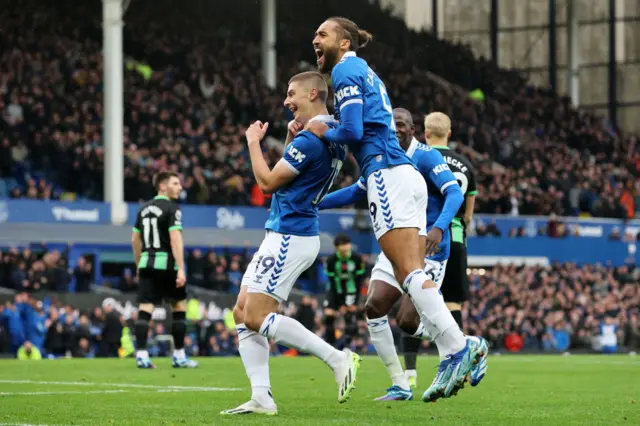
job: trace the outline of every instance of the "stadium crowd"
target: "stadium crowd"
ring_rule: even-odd
[[[517,73],[501,70],[484,58],[475,58],[468,47],[440,40],[425,32],[417,33],[366,0],[346,2],[331,0],[313,6],[317,13],[297,14],[291,0],[278,2],[278,88],[269,89],[259,71],[259,13],[247,15],[244,11],[258,8],[254,1],[240,0],[244,7],[193,1],[176,10],[170,1],[132,2],[125,16],[125,199],[134,202],[152,197],[151,176],[159,169],[172,169],[184,175],[183,202],[202,204],[266,205],[269,200],[254,183],[242,134],[248,121],[259,118],[272,124],[264,154],[272,165],[280,155],[289,112],[281,106],[287,80],[297,71],[314,67],[308,31],[318,25],[317,17],[343,13],[370,27],[387,29],[363,52],[386,82],[393,104],[414,111],[419,135],[422,114],[439,109],[453,118],[453,138],[474,163],[479,177],[478,212],[514,214],[589,215],[603,217],[634,217],[640,203],[640,153],[636,137],[603,126],[598,118],[571,108],[567,100],[545,90],[530,88]],[[99,4],[62,1],[54,7],[46,3],[25,0],[13,2],[1,12],[0,63],[0,196],[48,199],[101,198],[104,154],[102,143],[102,59]],[[360,174],[354,161],[347,161],[337,186],[349,185]]]
[[[555,264],[549,267],[503,265],[488,269],[474,269],[471,274],[471,298],[463,310],[468,334],[485,336],[495,350],[562,352],[572,350],[600,350],[605,335],[603,326],[610,325],[615,330],[606,334],[608,348],[623,346],[631,350],[640,350],[640,270],[629,265],[615,268],[598,265]],[[130,354],[134,344],[129,329],[136,316],[135,310],[126,318],[112,306],[96,307],[89,311],[81,311],[76,307],[56,301],[55,297],[32,294],[22,291],[0,308],[0,352],[14,352],[27,341],[43,353],[55,356],[113,356]],[[215,356],[229,356],[237,354],[237,342],[231,311],[198,302],[187,311],[191,326],[185,350],[192,354]],[[325,334],[320,297],[306,296],[282,306],[282,312],[295,317],[308,328],[321,335]],[[345,336],[343,320],[337,323],[337,344],[350,346],[361,353],[372,352],[363,311],[359,311],[358,331],[355,336]],[[242,264],[245,260],[239,253],[226,256],[195,254],[191,256],[190,264],[206,257],[212,271],[221,268],[233,269],[228,263]],[[158,337],[166,334],[164,324],[158,322],[150,330],[151,353],[157,356],[169,353],[169,342]],[[231,279],[235,271],[230,271],[225,280],[220,272],[221,289],[233,290],[237,283]],[[400,331],[392,319],[394,335],[400,337]],[[278,354],[281,348],[273,347],[273,352]]]

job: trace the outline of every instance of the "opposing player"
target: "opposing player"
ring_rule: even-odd
[[[366,267],[364,259],[361,255],[353,251],[351,241],[347,235],[338,235],[333,242],[337,251],[326,260],[326,269],[329,280],[329,287],[324,305],[324,309],[326,332],[326,341],[334,347],[336,341],[334,324],[337,311],[343,314],[345,322],[345,333],[349,339],[357,332],[356,315],[361,288],[365,277]]]
[[[279,303],[287,299],[293,286],[300,275],[314,263],[320,249],[318,214],[318,205],[330,188],[346,157],[346,147],[336,143],[325,143],[309,132],[303,131],[296,135],[288,146],[282,158],[271,171],[263,158],[260,142],[266,132],[268,125],[257,122],[250,126],[246,133],[254,175],[261,189],[273,195],[269,218],[265,224],[266,234],[264,241],[248,266],[242,281],[242,288],[233,311],[239,338],[239,350],[252,387],[252,399],[236,408],[220,413],[226,415],[255,413],[271,415],[277,414],[277,407],[271,392],[269,374],[269,339],[317,356],[332,369],[339,387],[337,401],[345,403],[353,390],[360,358],[349,350],[338,351],[294,319],[276,313]],[[327,84],[318,72],[307,72],[296,75],[290,80],[285,104],[293,113],[296,121],[303,124],[317,120],[336,126],[335,122],[326,110]]]
[[[451,389],[463,383],[473,364],[470,348],[462,332],[451,315],[432,277],[428,277],[423,270],[425,249],[427,193],[426,183],[399,145],[390,102],[384,84],[366,62],[355,54],[372,39],[371,35],[346,18],[334,17],[323,22],[317,30],[313,42],[320,72],[330,72],[334,91],[335,114],[341,123],[337,128],[330,129],[326,124],[314,122],[306,126],[317,136],[328,142],[347,143],[353,151],[362,171],[374,232],[382,251],[392,266],[395,278],[410,296],[430,334],[450,357],[443,361],[448,380],[447,389]],[[371,323],[385,323],[385,317],[368,317]]]
[[[184,261],[184,245],[182,235],[182,213],[176,202],[182,189],[178,175],[171,172],[159,172],[154,179],[154,185],[157,191],[157,196],[143,205],[138,212],[132,235],[132,247],[139,274],[138,319],[135,324],[136,348],[137,346],[136,361],[138,368],[156,368],[150,360],[147,348],[147,340],[149,325],[154,307],[161,304],[163,300],[172,305],[172,321],[171,330],[174,341],[174,350],[172,360],[173,368],[194,368],[199,365],[196,361],[188,359],[184,350],[184,340],[186,332],[185,314],[187,305],[186,281]]]
[[[464,330],[461,309],[464,302],[468,300],[469,287],[467,271],[466,229],[472,220],[477,192],[476,180],[473,167],[467,158],[448,147],[448,140],[451,135],[451,122],[448,116],[442,113],[436,112],[425,116],[425,129],[427,129],[427,143],[435,149],[441,152],[444,158],[457,180],[465,197],[465,202],[454,218],[450,226],[451,240],[451,252],[442,289],[443,297],[460,328]]]
[[[451,122],[448,116],[440,112],[435,112],[426,116],[424,120],[425,134],[428,145],[440,152],[451,170],[461,188],[465,201],[454,217],[449,228],[451,239],[450,252],[441,289],[446,304],[460,328],[464,330],[462,319],[462,305],[468,298],[468,288],[466,238],[466,227],[471,222],[474,208],[477,191],[475,176],[470,162],[463,156],[448,148],[448,142],[451,132]],[[417,385],[416,356],[421,342],[410,336],[403,336],[403,348],[407,378],[412,386]],[[478,384],[486,371],[486,355],[479,365],[472,370],[470,381],[473,386]]]
[[[425,273],[440,287],[442,282],[449,252],[449,225],[463,201],[461,190],[454,177],[440,154],[431,148],[418,142],[414,137],[414,127],[411,115],[406,109],[396,108],[394,114],[400,146],[405,149],[429,186],[429,201],[426,213],[428,230]],[[409,382],[402,370],[388,322],[387,315],[393,306],[403,295],[402,290],[395,278],[390,263],[382,253],[373,269],[365,310],[368,318],[379,318],[375,321],[367,320],[372,342],[391,376],[392,384],[385,395],[377,400],[409,400],[413,398]],[[401,328],[410,333],[416,342],[430,338],[409,298],[405,294],[398,317]],[[321,204],[321,209],[338,207],[347,204],[351,204],[365,195],[364,183],[360,181],[350,187],[335,192],[327,196]],[[447,396],[457,389],[457,386],[447,390],[446,352],[439,346],[442,362],[440,371],[431,387],[425,392],[426,400],[434,400],[442,396]],[[482,356],[475,340],[471,340],[470,345],[473,358],[479,360]]]

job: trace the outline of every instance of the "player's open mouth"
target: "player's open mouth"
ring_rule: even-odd
[[[317,58],[317,63],[320,64],[323,62],[323,58],[324,54],[323,50],[316,48],[315,51]]]
[[[292,106],[289,107],[289,109],[294,115],[294,117],[297,111],[297,107],[296,107],[292,105]]]

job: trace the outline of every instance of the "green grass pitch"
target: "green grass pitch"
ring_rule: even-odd
[[[219,412],[245,402],[250,394],[250,388],[239,358],[225,359],[200,359],[200,368],[192,370],[173,370],[168,359],[156,359],[156,370],[137,370],[134,359],[112,360],[0,361],[0,425],[225,425],[229,424],[290,425],[516,425],[640,425],[640,359],[628,356],[573,356],[490,356],[488,374],[482,384],[476,388],[466,387],[454,398],[426,404],[419,399],[436,372],[436,357],[419,358],[419,388],[410,402],[374,402],[373,398],[381,395],[389,382],[382,363],[376,357],[365,357],[361,365],[356,389],[347,403],[337,404],[337,386],[329,369],[319,360],[309,357],[271,359],[272,387],[280,411],[277,417],[250,416],[220,417]]]

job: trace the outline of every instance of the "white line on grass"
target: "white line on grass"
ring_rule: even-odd
[[[106,394],[125,393],[130,391],[117,389],[117,390],[88,391],[53,391],[31,392],[0,392],[0,396],[19,396],[23,395],[27,396],[48,395],[76,394]]]
[[[18,380],[0,380],[0,383],[19,384],[61,385],[66,386],[93,386],[97,387],[104,386],[109,387],[128,388],[151,389],[158,389],[168,391],[197,391],[208,392],[231,391],[239,391],[243,389],[239,388],[206,387],[194,386],[164,386],[143,384],[119,383],[97,382],[73,382],[51,381]]]
[[[0,423],[0,426],[63,426],[61,425],[55,425],[42,424],[38,424],[18,423]]]

